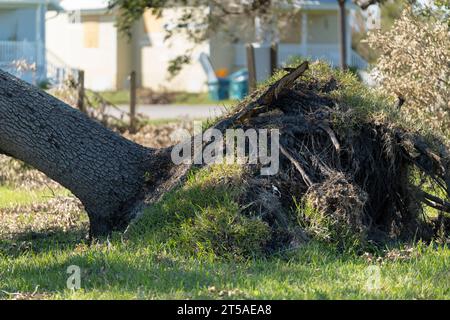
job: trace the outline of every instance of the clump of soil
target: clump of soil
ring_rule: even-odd
[[[280,133],[280,172],[272,176],[261,176],[258,166],[249,166],[247,194],[240,200],[246,212],[256,213],[272,227],[273,233],[271,244],[276,247],[282,244],[297,244],[309,237],[316,237],[345,246],[399,240],[421,239],[430,240],[438,229],[448,234],[448,226],[438,227],[438,219],[442,222],[450,210],[450,205],[447,201],[450,183],[448,150],[438,138],[424,137],[413,130],[406,128],[382,112],[376,112],[366,105],[372,102],[365,92],[354,92],[358,100],[343,97],[337,93],[343,90],[349,91],[333,72],[316,78],[306,62],[270,86],[255,93],[246,101],[242,102],[235,113],[220,121],[215,127],[220,130],[235,128],[278,129]],[[440,218],[433,219],[426,215],[431,207]]]

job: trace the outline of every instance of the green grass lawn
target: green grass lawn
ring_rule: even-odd
[[[45,188],[37,190],[27,190],[18,188],[14,189],[4,186],[0,186],[0,208],[9,208],[18,205],[27,205],[35,203],[47,202],[50,198],[54,196],[53,191],[48,188]],[[70,192],[63,190],[58,190],[55,194],[62,195],[68,195]]]
[[[0,238],[0,298],[85,299],[450,299],[450,248],[443,244],[406,243],[392,244],[388,247],[342,250],[335,243],[315,240],[300,243],[289,249],[277,247],[269,252],[265,251],[268,240],[274,237],[268,224],[252,213],[244,213],[238,202],[245,188],[244,167],[237,165],[216,165],[191,172],[182,186],[164,195],[160,201],[146,210],[141,218],[130,226],[125,234],[114,234],[110,239],[90,244],[85,238],[87,229],[86,216],[83,212],[71,215],[61,209],[40,213],[41,221],[32,221],[17,214],[18,220],[12,222],[8,215],[12,203],[19,203],[25,206],[46,199],[40,191],[11,190],[0,186],[0,227],[17,222],[19,231],[12,236]],[[81,269],[81,290],[67,289],[67,268],[74,265]],[[349,89],[344,92],[354,104],[376,109],[376,101],[372,104],[361,102],[355,90]],[[53,228],[49,231],[46,222],[51,220]],[[364,115],[371,114],[365,109],[358,109]]]
[[[329,245],[313,241],[297,248],[270,256],[256,255],[247,259],[241,256],[225,257],[215,254],[201,236],[208,237],[209,228],[214,228],[204,218],[212,218],[215,225],[220,222],[209,216],[212,208],[225,214],[225,219],[233,218],[234,206],[231,198],[233,190],[216,189],[206,193],[203,187],[209,184],[216,185],[218,180],[238,174],[233,170],[220,167],[216,170],[191,175],[185,187],[167,195],[157,206],[146,212],[142,220],[131,227],[129,232],[124,236],[116,234],[109,241],[90,245],[83,239],[86,229],[75,228],[44,233],[30,230],[13,239],[0,239],[0,298],[49,299],[382,299],[450,299],[450,251],[448,247],[419,243],[408,249],[398,246],[371,256],[352,253],[343,253]],[[2,187],[2,196],[8,196],[10,200],[1,202],[0,210],[14,201],[25,204],[35,200],[24,197],[27,193]],[[67,290],[67,267],[75,265],[81,268],[81,290]],[[237,226],[254,228],[242,222]],[[237,244],[244,248],[251,244]]]
[[[124,244],[117,240],[108,244],[89,246],[82,244],[65,245],[53,242],[32,251],[14,254],[0,253],[0,298],[13,298],[13,293],[29,294],[35,292],[37,297],[52,299],[211,299],[222,298],[291,299],[450,299],[450,249],[419,245],[415,247],[416,257],[403,261],[385,261],[373,264],[360,257],[340,254],[321,244],[313,243],[279,257],[233,262],[200,260],[183,256],[166,250],[157,243]],[[67,269],[71,264],[81,267],[81,289],[76,291],[66,289]],[[370,276],[379,272],[379,280],[371,280]],[[378,271],[368,267],[375,265],[379,266]],[[371,283],[377,284],[371,288]]]

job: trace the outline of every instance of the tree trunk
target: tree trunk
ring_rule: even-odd
[[[0,70],[0,152],[21,160],[41,171],[68,189],[82,201],[90,219],[90,236],[103,236],[114,230],[123,230],[139,209],[145,194],[147,177],[152,177],[152,168],[162,165],[155,162],[158,151],[145,148],[124,138],[92,120],[82,113],[40,90]]]

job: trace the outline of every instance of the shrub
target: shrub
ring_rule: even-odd
[[[438,129],[444,125],[448,131],[450,123],[449,111],[450,107],[450,34],[448,25],[443,21],[415,13],[412,9],[405,9],[401,17],[397,20],[389,31],[385,32],[380,31],[369,34],[369,45],[381,53],[376,65],[377,78],[381,85],[382,91],[405,99],[405,104],[402,108],[409,117],[423,120],[426,124]]]

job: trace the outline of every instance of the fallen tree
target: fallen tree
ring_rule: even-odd
[[[68,189],[81,200],[90,218],[90,233],[94,236],[105,235],[114,230],[123,230],[141,208],[145,194],[152,190],[170,169],[171,162],[166,151],[148,149],[125,139],[82,113],[40,90],[0,70],[0,152],[23,161],[41,171]]]
[[[251,186],[246,194],[241,197],[242,213],[258,211],[260,217],[274,229],[277,236],[289,242],[294,236],[291,227],[298,217],[292,215],[292,208],[301,201],[300,210],[320,212],[322,218],[327,220],[339,237],[349,233],[365,239],[379,239],[392,236],[405,238],[418,237],[429,239],[436,229],[436,222],[424,219],[422,214],[426,205],[439,211],[440,222],[446,221],[444,212],[450,212],[448,193],[450,180],[447,148],[436,138],[425,138],[418,133],[382,117],[377,120],[371,107],[363,105],[368,102],[356,92],[348,101],[336,95],[340,91],[353,89],[331,73],[316,77],[317,71],[309,74],[307,62],[280,75],[278,80],[256,92],[238,105],[233,112],[216,123],[214,127],[222,131],[231,128],[280,129],[281,172],[273,176],[258,176],[257,165],[248,165],[247,183]],[[187,172],[189,165],[173,165],[170,156],[171,148],[157,150],[143,147],[127,140],[76,110],[32,86],[0,71],[0,148],[1,152],[30,164],[73,192],[83,203],[89,216],[92,236],[106,235],[115,230],[123,231],[145,206],[157,200],[161,194],[173,187]],[[301,213],[302,227],[306,229],[314,223],[312,216]]]

